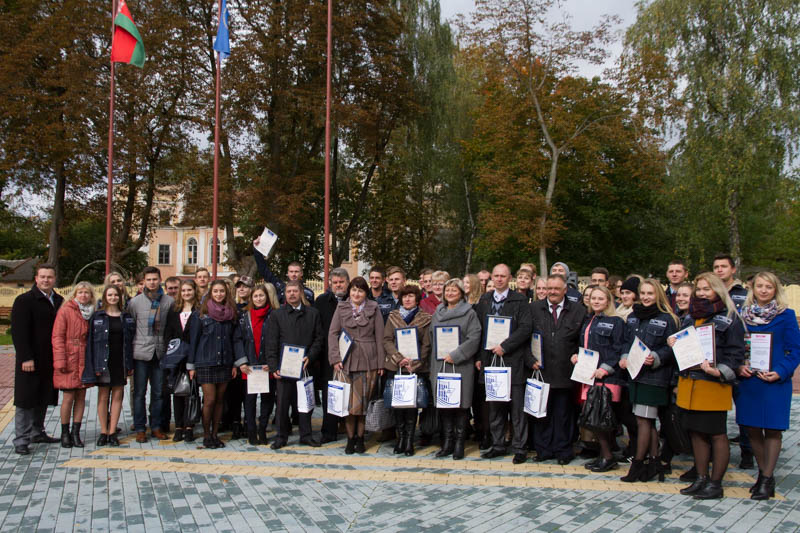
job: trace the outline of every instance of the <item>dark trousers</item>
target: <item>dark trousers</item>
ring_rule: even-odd
[[[489,427],[488,404],[486,401],[485,383],[478,383],[478,375],[481,373],[476,373],[475,386],[474,386],[472,410],[476,432],[483,434],[490,433]]]
[[[536,451],[540,456],[565,458],[574,456],[573,445],[577,438],[577,419],[572,388],[555,389],[551,388],[549,393],[546,417],[535,420],[536,428],[534,434],[534,443]]]
[[[277,433],[276,438],[286,442],[291,428],[291,422],[289,416],[289,408],[291,404],[297,405],[297,381],[293,379],[283,378],[275,381],[277,381],[276,393],[277,411]],[[299,419],[299,431],[301,439],[311,436],[311,419],[312,413],[298,413]]]
[[[275,403],[275,396],[276,380],[270,380],[270,393],[252,394],[247,394],[245,398],[245,416],[248,433],[256,432],[257,428],[256,424],[257,400],[260,396],[260,409],[258,417],[258,424],[265,432],[268,425],[269,419]]]
[[[162,410],[161,414],[162,426],[163,431],[169,431],[170,427],[170,421],[172,417],[172,402],[170,401],[171,395],[168,386],[168,376],[170,376],[169,372],[164,371],[162,385]],[[176,421],[176,427],[178,427],[177,420]]]
[[[524,411],[524,404],[525,384],[511,384],[511,402],[487,402],[489,407],[489,423],[493,441],[493,449],[502,452],[506,451],[504,445],[506,422],[510,414],[512,425],[512,453],[526,453],[527,427],[528,421]]]
[[[242,417],[242,408],[246,394],[246,381],[239,376],[229,382],[225,392],[224,405],[223,423],[228,426],[233,423],[241,423]]]
[[[746,426],[739,425],[739,443],[740,449],[742,453],[753,453],[752,446],[750,440],[749,434]],[[739,391],[738,384],[734,383],[733,388],[733,399],[738,408],[738,403]]]
[[[177,396],[173,395],[173,408],[176,428],[190,428],[195,425],[186,420],[186,409],[189,397],[190,396]]]
[[[626,386],[622,387],[621,401],[613,404],[614,412],[617,417],[619,423],[627,429],[629,440],[629,444],[625,451],[626,455],[632,456],[636,454],[636,450],[638,437],[638,423],[635,416],[632,411],[633,404],[630,400],[630,388]]]
[[[47,409],[47,404],[31,408],[15,407],[15,438],[12,443],[16,446],[26,445],[30,444],[33,438],[41,436],[45,434],[44,421]]]
[[[323,421],[320,434],[335,441],[338,437],[338,428],[341,418],[327,413],[328,381],[332,379],[332,367],[328,364],[327,360],[320,363],[324,374],[323,378],[320,382],[320,388],[322,397],[321,401],[323,413]],[[317,381],[315,378],[315,386]]]

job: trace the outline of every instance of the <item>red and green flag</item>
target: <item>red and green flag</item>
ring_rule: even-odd
[[[114,21],[115,30],[112,43],[111,58],[112,62],[120,62],[134,65],[141,68],[145,60],[145,52],[142,38],[134,22],[126,4],[125,0],[120,0],[117,14]]]

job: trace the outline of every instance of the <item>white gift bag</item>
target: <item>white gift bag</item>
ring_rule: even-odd
[[[436,408],[459,408],[461,403],[461,374],[455,372],[451,373],[441,372],[437,374],[436,383]],[[445,370],[445,365],[443,362],[442,370]]]
[[[527,379],[526,386],[524,411],[528,414],[537,418],[543,418],[547,416],[547,403],[549,395],[550,385],[543,382],[541,372],[537,372],[533,379]]]
[[[339,370],[334,377],[335,379],[328,382],[328,398],[327,396],[328,413],[340,417],[347,417],[349,414],[350,388],[350,384],[346,382],[343,375]],[[340,377],[341,381],[337,380],[336,377]]]
[[[496,355],[492,360],[491,366],[485,367],[484,372],[486,395],[486,401],[501,402],[507,402],[511,401],[510,393],[511,391],[511,368],[504,365],[503,357],[499,357],[501,366],[495,366]]]
[[[313,378],[309,376],[307,372],[304,372],[304,376],[296,382],[297,392],[297,408],[300,413],[308,413],[313,412],[315,405],[314,383]]]
[[[417,378],[416,374],[402,375],[402,369],[394,376],[391,408],[417,408],[417,403],[416,393],[417,391]]]

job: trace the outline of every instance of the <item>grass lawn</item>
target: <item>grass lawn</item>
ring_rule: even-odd
[[[11,335],[10,333],[3,333],[5,334],[0,334],[0,345],[8,345],[12,344],[12,340]]]

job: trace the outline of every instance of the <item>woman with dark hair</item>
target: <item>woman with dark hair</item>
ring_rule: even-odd
[[[407,373],[416,373],[418,378],[426,382],[429,371],[430,339],[428,333],[432,316],[419,307],[421,292],[417,286],[407,284],[399,293],[400,307],[390,312],[383,330],[383,347],[385,355],[385,362],[384,367],[388,374],[393,377],[401,367],[405,369]],[[414,452],[414,438],[418,412],[416,408],[392,408],[398,435],[398,439],[394,450],[395,454],[405,453],[406,456],[412,456]],[[417,328],[418,353],[419,359],[413,361],[398,351],[396,345],[397,329],[412,328]]]
[[[349,413],[345,420],[348,438],[345,453],[365,453],[364,437],[366,413],[369,400],[373,397],[379,375],[383,375],[384,353],[382,340],[384,325],[382,316],[375,301],[366,299],[370,289],[365,279],[359,276],[351,281],[348,288],[349,299],[339,302],[333,316],[328,336],[329,362],[336,373],[344,372],[344,380],[351,385],[351,391]],[[352,340],[352,346],[344,361],[339,351],[339,337],[342,330],[346,331]]]
[[[204,433],[203,446],[207,448],[219,448],[225,446],[217,436],[221,419],[225,391],[229,380],[236,376],[238,367],[247,363],[247,358],[243,353],[238,325],[236,306],[228,285],[224,280],[218,279],[210,283],[208,296],[204,301],[199,312],[192,315],[190,323],[190,351],[187,366],[191,380],[196,377],[203,390],[203,410],[202,417]]]

